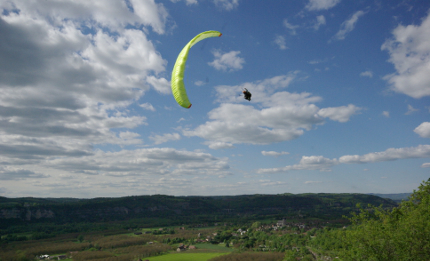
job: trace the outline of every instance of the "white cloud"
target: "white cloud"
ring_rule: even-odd
[[[341,0],[309,0],[309,2],[305,7],[307,10],[312,11],[327,10],[334,7],[334,6],[338,4]]]
[[[347,34],[351,32],[354,29],[357,22],[360,17],[365,14],[362,10],[355,12],[350,18],[342,23],[340,29],[333,38],[336,40],[344,40]]]
[[[148,76],[146,79],[146,80],[150,85],[154,87],[154,89],[160,93],[165,94],[171,94],[171,90],[170,83],[167,79],[163,78],[157,78],[153,76]]]
[[[120,132],[119,135],[122,139],[133,139],[140,136],[140,134],[128,131],[124,131],[126,132]]]
[[[317,20],[314,26],[315,31],[316,30],[320,30],[319,29],[321,25],[325,25],[326,24],[326,20],[324,16],[323,15],[319,15],[318,17],[317,15]]]
[[[239,3],[239,0],[214,0],[214,3],[218,6],[219,6],[228,11],[230,11],[238,7]]]
[[[405,115],[409,115],[418,111],[419,111],[419,109],[415,109],[413,106],[409,105],[408,106],[408,110],[405,114]]]
[[[13,3],[16,13],[9,4],[0,4],[6,11],[1,13],[0,26],[2,33],[0,45],[9,47],[0,49],[0,116],[2,120],[1,129],[0,156],[3,160],[20,164],[28,164],[50,159],[54,157],[65,157],[88,156],[93,154],[93,146],[101,144],[115,144],[119,145],[136,144],[142,141],[135,138],[120,138],[127,130],[118,136],[113,128],[131,129],[147,123],[145,116],[130,116],[127,107],[141,97],[150,87],[141,84],[147,79],[158,79],[150,75],[165,71],[166,62],[145,35],[150,29],[161,34],[165,32],[168,15],[163,6],[152,1],[129,1],[130,8],[122,1],[101,2],[97,1],[22,1],[18,0]]]
[[[97,27],[109,27],[110,30],[117,31],[122,31],[126,25],[142,25],[151,27],[153,31],[162,34],[165,32],[167,20],[169,15],[162,4],[157,4],[152,0],[145,1],[133,0],[129,1],[134,11],[130,11],[125,1],[117,1],[113,0],[103,1],[88,1],[84,0],[64,1],[49,0],[41,1],[37,1],[15,0],[12,7],[7,3],[0,3],[1,7],[9,10],[15,7],[20,11],[20,15],[30,16],[37,19],[33,22],[37,23],[40,18],[49,17],[54,26],[62,25],[64,20],[70,20],[74,23],[84,20],[96,24]]]
[[[47,178],[50,176],[39,173],[34,172],[26,169],[8,166],[4,167],[0,167],[0,180],[19,180],[39,178]]]
[[[421,167],[424,168],[429,168],[430,167],[430,163],[423,163]]]
[[[230,71],[230,72],[242,69],[245,62],[244,58],[238,57],[241,51],[231,51],[227,53],[223,53],[217,50],[212,53],[215,57],[214,61],[209,63],[209,65],[213,66],[216,70]]]
[[[138,105],[144,109],[152,111],[155,111],[155,109],[152,104],[148,103],[145,103]]]
[[[393,38],[389,39],[382,45],[381,49],[389,51],[390,57],[389,62],[393,63],[396,71],[397,72],[384,77],[389,83],[394,91],[405,94],[414,98],[419,98],[430,95],[430,12],[427,17],[422,21],[421,25],[410,25],[406,26],[400,25],[392,31]]]
[[[282,155],[286,155],[290,153],[286,152],[283,151],[281,152],[272,151],[261,151],[262,155],[266,156],[270,156],[277,157]]]
[[[218,97],[217,101],[221,103],[219,107],[214,109],[208,113],[209,121],[193,129],[184,129],[183,136],[197,136],[209,141],[236,144],[240,143],[257,144],[268,144],[295,139],[303,135],[305,130],[311,130],[314,125],[324,123],[324,116],[344,123],[361,108],[352,105],[322,109],[318,108],[314,103],[320,101],[321,97],[313,96],[309,93],[291,93],[278,90],[288,86],[296,78],[299,72],[293,72],[286,75],[277,76],[253,83],[247,83],[237,86],[217,86],[216,89]],[[252,103],[261,104],[262,108],[255,108],[236,93],[246,87],[253,95]],[[237,103],[247,103],[245,105]]]
[[[149,137],[149,138],[155,142],[153,143],[157,145],[159,144],[174,140],[180,140],[181,138],[181,136],[177,133],[173,133],[171,134],[157,135],[153,135]]]
[[[356,163],[365,163],[376,162],[397,160],[401,159],[420,158],[425,158],[430,157],[430,145],[420,145],[416,147],[402,148],[390,148],[382,152],[378,152],[370,153],[363,155],[346,155],[339,158],[339,163],[349,163],[347,164]]]
[[[386,161],[391,161],[404,159],[423,158],[430,158],[430,145],[420,145],[416,147],[402,148],[390,148],[385,151],[370,153],[363,155],[348,155],[342,156],[338,159],[329,159],[322,156],[303,156],[298,164],[285,166],[280,168],[268,168],[258,169],[257,172],[263,174],[277,173],[286,172],[294,170],[309,170],[330,171],[333,166],[341,164],[358,164],[379,162]],[[425,164],[421,167],[428,167]]]
[[[198,86],[202,86],[206,84],[204,81],[196,81],[194,84]]]
[[[275,173],[286,172],[294,170],[311,170],[330,171],[332,166],[339,164],[339,162],[335,159],[331,159],[325,158],[322,156],[303,156],[299,163],[300,164],[292,165],[280,168],[275,168],[261,169],[257,170],[258,173],[265,174]]]
[[[182,174],[193,176],[197,175],[201,178],[206,175],[229,175],[229,167],[227,159],[215,157],[207,153],[178,150],[170,148],[147,148],[149,149],[126,150],[122,150],[118,152],[109,152],[97,151],[93,156],[74,158],[60,158],[49,161],[44,164],[47,167],[68,173],[88,175],[103,175],[106,177],[123,177],[119,183],[127,183],[126,178],[131,179],[134,177],[142,178],[149,177],[154,180],[157,175],[167,178],[172,178]]]
[[[204,143],[206,145],[210,148],[215,150],[222,149],[229,149],[234,148],[234,145],[230,143],[226,142],[213,142],[209,141]]]
[[[430,138],[430,122],[424,122],[419,125],[419,126],[414,129],[414,132],[421,136],[421,137],[426,138]]]
[[[303,183],[308,184],[319,184],[323,182],[321,181],[306,181]]]
[[[347,105],[349,106],[332,107],[320,109],[318,112],[319,117],[320,116],[329,118],[334,121],[345,122],[349,121],[350,117],[355,114],[362,109],[351,104]]]
[[[383,110],[382,115],[388,118],[390,117],[390,115],[389,111],[384,111]]]
[[[188,5],[198,4],[198,1],[196,0],[185,0],[187,6]],[[176,3],[182,0],[171,0],[171,2]]]
[[[286,47],[286,42],[285,37],[284,37],[280,35],[279,35],[275,37],[274,43],[282,50],[288,49],[287,45]]]
[[[243,88],[246,88],[253,94],[252,101],[262,102],[266,107],[273,106],[275,102],[278,105],[285,105],[287,104],[292,105],[301,100],[300,104],[320,101],[320,97],[313,97],[308,93],[300,93],[302,94],[278,92],[276,96],[272,94],[280,89],[288,87],[293,81],[297,79],[300,73],[298,70],[285,75],[281,75],[260,81],[249,83],[248,82],[237,86],[217,86],[215,87],[217,94],[217,101],[223,103],[229,102],[230,103],[236,103],[244,101],[243,97],[238,97],[237,93],[242,91]]]
[[[301,26],[296,25],[292,25],[292,24],[288,22],[288,19],[284,19],[283,23],[284,27],[285,27],[290,30],[290,34],[295,35],[296,35],[296,29],[300,27]]]
[[[372,78],[373,76],[373,72],[371,71],[365,71],[359,74],[361,75],[359,76],[366,77]]]

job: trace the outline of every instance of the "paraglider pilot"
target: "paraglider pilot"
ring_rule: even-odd
[[[247,101],[251,101],[251,97],[252,95],[245,87],[243,92],[242,92],[244,95],[244,99],[249,100]]]

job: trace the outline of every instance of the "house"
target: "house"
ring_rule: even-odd
[[[245,234],[247,232],[245,230],[239,229],[238,228],[237,232],[240,233],[241,236]]]
[[[185,251],[186,250],[186,246],[182,244],[180,244],[177,249],[177,252]]]
[[[277,222],[277,227],[282,227],[286,225],[286,220],[284,219],[280,220]]]

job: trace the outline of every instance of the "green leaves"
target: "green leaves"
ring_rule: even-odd
[[[358,214],[354,214],[349,220],[354,224],[351,228],[341,232],[336,236],[342,237],[343,249],[338,255],[346,260],[430,260],[430,179],[421,184],[418,190],[413,193],[408,201],[403,201],[400,206],[391,210],[387,210],[381,207],[370,207],[366,209],[362,209]]]

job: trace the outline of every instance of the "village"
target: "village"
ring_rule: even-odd
[[[243,225],[239,227],[230,223],[223,223],[203,224],[191,226],[184,226],[173,228],[161,228],[153,230],[141,228],[137,229],[129,229],[130,235],[137,237],[151,236],[153,240],[144,243],[148,246],[162,243],[170,245],[171,251],[181,252],[195,250],[202,244],[207,244],[220,245],[228,248],[253,249],[256,251],[275,251],[279,248],[278,243],[274,244],[273,235],[275,239],[282,235],[286,235],[306,236],[309,231],[314,231],[322,228],[321,223],[315,222],[288,222],[285,218],[272,223],[267,223],[255,222],[247,226]],[[68,253],[60,255],[49,255],[45,254],[38,256],[38,260],[62,260],[73,257],[79,251],[72,251]],[[299,247],[293,246],[290,248],[298,250]],[[213,227],[210,229],[204,228],[204,226]]]

